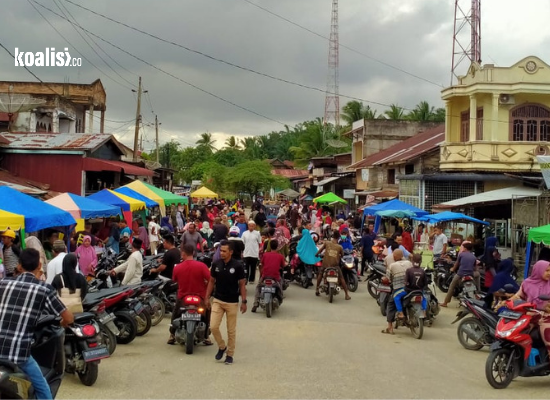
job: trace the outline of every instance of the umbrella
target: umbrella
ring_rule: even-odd
[[[403,202],[397,199],[377,204],[363,209],[364,215],[375,215],[376,211],[391,210],[405,210],[414,212],[418,216],[423,216],[428,214],[428,212],[411,205]]]
[[[347,204],[347,201],[343,199],[331,192],[325,194],[314,199],[312,200],[316,203],[322,204],[323,203],[338,203]]]
[[[116,192],[130,197],[131,197],[135,199],[140,200],[145,202],[147,208],[152,208],[160,205],[159,204],[159,203],[134,190],[128,187],[121,187],[113,190]]]
[[[405,210],[383,210],[375,212],[374,216],[386,217],[401,218],[408,217],[412,217],[416,215],[413,211]]]
[[[106,218],[107,217],[116,216],[120,214],[120,208],[87,198],[70,193],[64,193],[44,202],[69,212],[76,219]]]
[[[276,193],[278,195],[282,195],[291,198],[295,198],[301,195],[300,194],[300,193],[295,191],[292,189],[286,189]]]
[[[137,211],[141,210],[145,208],[145,204],[143,201],[137,200],[119,193],[113,191],[108,189],[104,189],[87,197],[88,199],[92,199],[103,203],[108,204],[122,208],[123,211]]]
[[[28,232],[33,232],[47,228],[55,227],[68,226],[72,225],[76,223],[75,219],[67,212],[56,207],[6,186],[0,186],[0,209],[13,213],[21,215],[25,217],[25,227]]]
[[[477,223],[485,225],[490,225],[488,222],[477,219],[461,213],[454,212],[448,211],[443,212],[424,216],[415,219],[434,223],[449,221],[460,221]]]
[[[24,216],[6,211],[0,210],[0,232],[8,229],[15,230],[23,229],[25,220]]]
[[[205,186],[203,186],[203,187],[197,190],[190,194],[190,197],[201,198],[217,198],[218,196],[217,194],[209,189]]]

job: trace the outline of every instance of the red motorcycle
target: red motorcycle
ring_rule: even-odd
[[[496,328],[495,335],[496,340],[491,346],[491,352],[486,362],[485,372],[487,380],[491,386],[497,389],[502,389],[507,387],[515,377],[520,376],[524,377],[543,376],[550,375],[550,364],[548,352],[541,337],[538,322],[545,313],[537,309],[535,304],[521,300],[510,300],[506,302],[506,308],[498,314],[500,318]],[[550,300],[550,297],[540,296],[541,300]]]

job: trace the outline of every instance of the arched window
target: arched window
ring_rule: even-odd
[[[524,104],[513,108],[510,112],[510,140],[515,141],[550,141],[550,110],[545,106],[538,104]]]

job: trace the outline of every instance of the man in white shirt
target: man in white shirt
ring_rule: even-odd
[[[148,216],[147,215],[148,229],[151,254],[152,255],[156,255],[159,242],[159,236],[160,226],[155,222],[154,217]]]
[[[56,240],[53,245],[53,252],[54,258],[47,264],[46,275],[46,283],[51,284],[56,275],[62,272],[62,266],[63,260],[67,253],[65,252],[67,251],[65,243],[61,240]]]
[[[127,261],[112,270],[110,274],[114,276],[119,273],[125,272],[125,274],[121,284],[124,285],[135,285],[141,283],[141,279],[143,274],[143,259],[142,255],[140,251],[142,244],[142,240],[138,238],[135,238],[132,243],[132,253],[129,257]]]
[[[260,232],[256,230],[256,223],[253,221],[248,221],[248,230],[244,232],[241,238],[244,243],[244,250],[243,254],[245,271],[245,278],[251,283],[255,282],[255,278],[256,270],[259,258],[259,247],[261,243],[261,237]]]
[[[440,227],[435,227],[434,239],[433,246],[433,256],[435,260],[435,258],[439,258],[448,251],[447,250],[448,239]]]

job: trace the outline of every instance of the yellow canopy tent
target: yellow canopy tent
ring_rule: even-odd
[[[129,188],[158,203],[161,214],[161,216],[165,216],[165,206],[164,199],[157,194],[140,181],[136,180],[124,186]]]
[[[190,194],[190,197],[201,198],[217,198],[218,196],[216,193],[207,188],[208,187],[203,186],[203,187]]]
[[[120,193],[115,192],[109,189],[107,189],[109,193],[119,198],[128,204],[130,208],[130,211],[139,211],[145,209],[145,202],[133,198]]]
[[[15,230],[24,229],[25,223],[25,219],[23,215],[21,215],[1,210],[0,211],[0,231],[4,231],[8,229]]]

